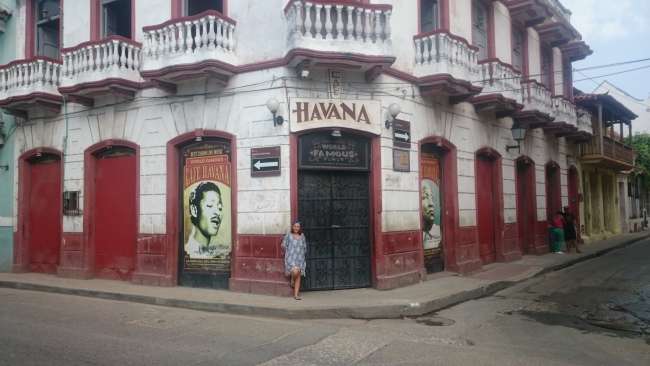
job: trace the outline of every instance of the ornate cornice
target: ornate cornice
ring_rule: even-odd
[[[11,17],[12,13],[9,9],[4,6],[4,5],[0,4],[0,33],[4,33],[7,20]]]

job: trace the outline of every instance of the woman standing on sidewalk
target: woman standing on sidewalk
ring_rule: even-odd
[[[281,244],[282,247],[285,251],[285,275],[290,276],[290,283],[294,293],[294,299],[299,300],[303,299],[299,295],[301,281],[301,277],[305,275],[306,265],[305,254],[306,256],[306,238],[302,231],[300,221],[295,221],[292,226],[290,232],[286,234]]]
[[[558,254],[563,254],[562,250],[564,242],[564,220],[562,212],[558,210],[552,218],[550,232],[551,230],[551,251]]]
[[[577,253],[582,253],[578,246],[577,239],[577,233],[575,219],[568,206],[564,208],[564,239],[566,243],[567,249],[566,249],[568,254],[574,247]]]

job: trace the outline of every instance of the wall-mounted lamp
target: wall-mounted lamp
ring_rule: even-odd
[[[279,108],[279,103],[277,99],[275,98],[271,98],[267,101],[266,105],[270,112],[272,113],[274,126],[282,125],[284,121],[283,117],[279,115],[277,115],[277,112]]]
[[[393,103],[389,105],[388,110],[388,117],[385,122],[385,128],[389,130],[394,120],[401,111],[401,107],[396,103]]]
[[[525,140],[526,129],[518,124],[519,123],[515,123],[511,129],[512,136],[515,141],[517,142],[517,145],[506,145],[506,151],[509,151],[508,152],[512,149],[517,149],[519,153],[520,151],[520,147],[521,141]]]
[[[306,79],[310,76],[310,71],[309,67],[310,65],[310,61],[308,60],[302,60],[296,67],[296,73],[299,79]]]

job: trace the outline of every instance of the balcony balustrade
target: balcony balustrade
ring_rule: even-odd
[[[158,25],[144,27],[144,43],[142,69],[141,73],[144,78],[170,82],[177,82],[181,80],[209,76],[213,76],[224,82],[234,74],[237,61],[235,49],[235,38],[236,22],[216,11],[210,10],[194,16],[174,19]]]
[[[392,49],[391,36],[391,23],[392,5],[354,3],[349,1],[325,0],[291,0],[285,8],[285,16],[288,30],[290,66],[315,67],[336,65],[343,68],[350,68],[365,71],[390,66],[395,60]]]
[[[478,63],[478,49],[470,44],[465,40],[445,32],[436,32],[414,36],[415,58],[414,74],[420,79],[420,89],[423,94],[446,94],[452,97],[463,97],[467,98],[477,94],[481,91],[481,87],[471,83],[480,80],[480,69]]]
[[[107,93],[124,94],[132,96],[142,85],[143,81],[140,75],[141,57],[141,44],[125,38],[116,36],[112,36],[100,41],[83,43],[75,47],[62,50],[63,64],[60,91],[63,94],[79,98],[95,96]]]
[[[592,116],[587,110],[583,108],[578,107],[576,108],[577,118],[577,126],[579,131],[583,131],[589,134],[593,134],[592,120]]]
[[[552,97],[552,109],[551,116],[554,120],[545,127],[545,129],[548,133],[552,133],[559,137],[569,136],[578,132],[577,119],[577,113],[575,104],[561,96]]]
[[[61,74],[61,61],[40,57],[15,61],[0,67],[0,107],[5,108],[11,112],[24,114],[28,111],[42,108],[49,111],[58,112],[62,103],[62,97],[58,90]]]
[[[544,127],[554,120],[553,113],[553,99],[551,91],[543,85],[533,80],[523,82],[523,102],[524,108],[520,111],[515,113],[514,118],[529,128],[535,128]]]
[[[521,81],[522,77],[520,72],[512,67],[498,60],[484,60],[479,63],[479,81],[482,88],[481,94],[472,98],[470,101],[478,111],[493,110],[496,114],[498,118],[511,115],[522,108],[523,99]]]
[[[595,136],[587,143],[579,145],[581,158],[584,163],[601,163],[608,166],[622,170],[627,170],[633,168],[636,154],[630,146],[603,135],[602,140],[599,136]]]

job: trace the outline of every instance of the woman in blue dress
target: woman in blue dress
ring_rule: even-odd
[[[303,299],[299,295],[301,280],[301,276],[305,276],[306,263],[305,259],[306,251],[306,238],[302,231],[300,222],[296,221],[293,224],[290,232],[285,235],[281,244],[282,247],[285,251],[285,256],[284,260],[285,264],[285,275],[290,276],[291,286],[294,291],[294,299],[299,300]]]

